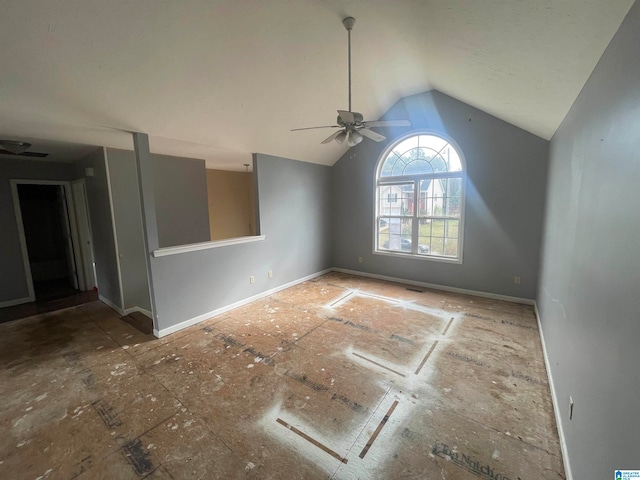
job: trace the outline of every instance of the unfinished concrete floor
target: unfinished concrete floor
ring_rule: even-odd
[[[2,364],[0,383],[0,478],[7,479],[328,479],[562,479],[564,475],[538,330],[532,307],[432,290],[420,292],[413,287],[332,272],[161,339],[142,333],[98,302],[0,325],[0,356]]]

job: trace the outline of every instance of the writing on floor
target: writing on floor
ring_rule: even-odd
[[[340,403],[355,411],[355,412],[363,414],[368,412],[368,408],[352,400],[345,395],[341,394],[334,393],[331,399]]]
[[[491,480],[510,480],[510,478],[504,474],[497,471],[490,465],[477,459],[472,456],[456,450],[444,443],[437,441],[432,450],[432,454],[451,462],[477,476]]]
[[[101,399],[93,403],[93,407],[109,430],[122,425],[122,421],[118,417],[117,411],[104,399]]]
[[[513,377],[524,380],[530,383],[534,383],[538,385],[545,386],[545,387],[549,386],[547,382],[543,380],[512,370],[511,373]]]
[[[155,467],[152,462],[149,453],[142,443],[139,438],[133,440],[126,443],[122,448],[122,452],[123,454],[134,470],[140,477],[155,471]]]
[[[446,352],[447,355],[458,360],[468,363],[470,363],[474,364],[478,366],[489,367],[486,363],[480,360],[477,360],[469,356],[455,352]]]
[[[502,320],[502,324],[514,326],[525,329],[533,330],[537,330],[537,327],[533,325],[526,325],[506,320]]]

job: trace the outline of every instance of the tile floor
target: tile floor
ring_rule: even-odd
[[[512,480],[565,478],[538,331],[532,307],[432,290],[420,292],[411,287],[332,272],[161,339],[140,332],[99,301],[0,325],[0,478],[25,479],[462,479]]]

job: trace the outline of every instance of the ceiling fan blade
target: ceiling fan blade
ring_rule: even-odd
[[[349,111],[337,110],[338,114],[344,123],[355,123],[355,118],[353,113]]]
[[[378,133],[368,129],[369,128],[363,128],[359,130],[358,130],[362,135],[377,142],[378,142],[382,141],[386,139],[386,137]]]
[[[327,128],[340,128],[340,126],[338,125],[332,125],[330,126],[325,126],[309,127],[292,129],[289,131],[297,131],[314,129]]]
[[[362,122],[368,127],[404,127],[411,126],[411,122],[407,120],[389,120],[385,121],[368,121]]]
[[[322,144],[326,144],[336,139],[336,137],[344,130],[338,130],[332,134],[327,138],[320,143]]]

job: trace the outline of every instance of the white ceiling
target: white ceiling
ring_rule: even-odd
[[[290,132],[290,128],[334,124],[337,109],[347,108],[347,35],[340,20],[350,15],[357,19],[353,34],[353,109],[374,120],[401,97],[435,88],[540,136],[549,139],[569,109],[634,0],[292,0],[196,0],[174,1],[140,0],[4,0],[0,18],[0,138],[40,139],[132,149],[129,131],[149,132],[153,152],[208,159],[209,167],[242,169],[253,151],[330,165],[345,151],[339,144],[319,145],[332,130]]]

